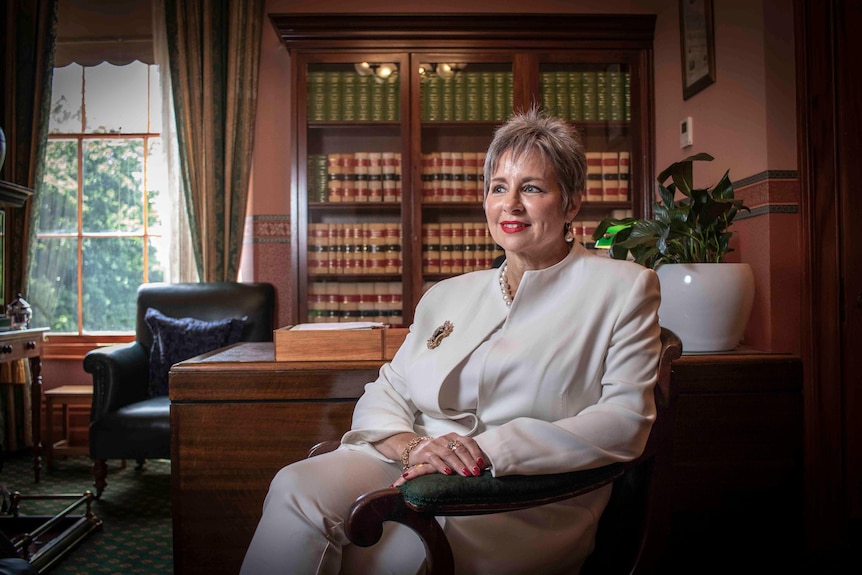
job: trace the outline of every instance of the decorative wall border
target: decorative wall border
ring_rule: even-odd
[[[291,243],[290,217],[289,213],[284,215],[251,215],[246,217],[244,235],[244,243]]]
[[[735,197],[742,199],[744,204],[750,208],[750,212],[743,211],[737,214],[736,219],[741,220],[762,216],[768,214],[799,214],[800,185],[798,179],[798,172],[794,170],[768,170],[734,182]]]

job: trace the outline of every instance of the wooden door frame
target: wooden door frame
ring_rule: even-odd
[[[840,553],[849,540],[851,523],[858,525],[860,514],[858,498],[851,491],[858,488],[860,477],[859,464],[853,462],[848,449],[859,445],[858,417],[862,411],[859,391],[854,391],[853,374],[858,381],[862,360],[849,349],[858,342],[860,317],[858,304],[853,302],[859,289],[859,273],[851,270],[852,251],[859,249],[844,232],[860,215],[859,202],[853,203],[849,184],[860,144],[860,113],[852,92],[856,83],[845,60],[861,42],[853,37],[855,25],[862,23],[862,11],[841,2],[820,2],[812,0],[794,0],[795,11],[799,172],[802,192],[803,244],[804,253],[802,326],[804,371],[805,427],[806,539],[810,553],[817,555]]]

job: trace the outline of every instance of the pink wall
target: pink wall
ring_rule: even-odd
[[[654,49],[656,152],[656,171],[695,152],[707,151],[717,160],[700,166],[695,176],[697,184],[712,185],[729,169],[732,180],[757,179],[739,193],[752,193],[759,206],[755,216],[735,224],[737,251],[733,257],[752,264],[756,280],[756,307],[746,332],[746,344],[766,349],[795,352],[799,350],[801,271],[798,249],[800,227],[796,145],[795,84],[792,0],[714,0],[716,82],[689,99],[683,101],[677,0],[584,0],[578,2],[535,0],[528,5],[531,13],[653,13],[657,15]],[[279,325],[291,324],[290,251],[290,117],[289,57],[267,22],[262,43],[260,89],[249,227],[243,259],[243,278],[274,282],[279,292]],[[347,0],[266,0],[266,13],[341,12],[391,12],[393,4],[387,0],[367,0],[361,3]],[[421,2],[410,0],[398,4],[398,13],[450,12],[501,13],[526,11],[523,1],[502,0]],[[688,116],[693,118],[694,146],[681,150],[678,141],[679,121]],[[777,181],[772,172],[790,173],[792,182]]]

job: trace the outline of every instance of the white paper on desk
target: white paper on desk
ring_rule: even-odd
[[[290,328],[290,331],[306,330],[307,331],[348,330],[367,329],[382,328],[385,324],[381,322],[343,322],[339,323],[306,323],[298,324]]]

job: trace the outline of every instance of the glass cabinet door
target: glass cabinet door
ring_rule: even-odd
[[[541,103],[546,110],[572,123],[581,134],[587,161],[587,180],[581,210],[574,224],[577,240],[590,249],[593,245],[592,235],[599,221],[608,216],[621,218],[632,215],[631,162],[633,147],[631,66],[625,63],[613,62],[590,63],[586,62],[544,62],[539,65],[539,88]]]
[[[304,138],[298,142],[300,158],[305,160],[305,166],[298,166],[298,235],[305,241],[299,252],[300,299],[305,302],[306,322],[375,321],[397,325],[403,322],[403,211],[404,135],[403,122],[403,56],[388,56],[381,59],[354,57],[347,61],[342,57],[331,62],[309,62],[306,66],[306,112]]]
[[[440,279],[479,269],[487,269],[502,251],[491,239],[482,208],[484,157],[495,128],[511,115],[514,103],[513,68],[510,55],[504,60],[479,61],[474,54],[472,58],[453,55],[413,54],[415,66],[419,75],[420,97],[419,111],[420,151],[419,180],[416,191],[421,207],[421,269],[416,272],[422,279],[415,284],[421,292]]]

